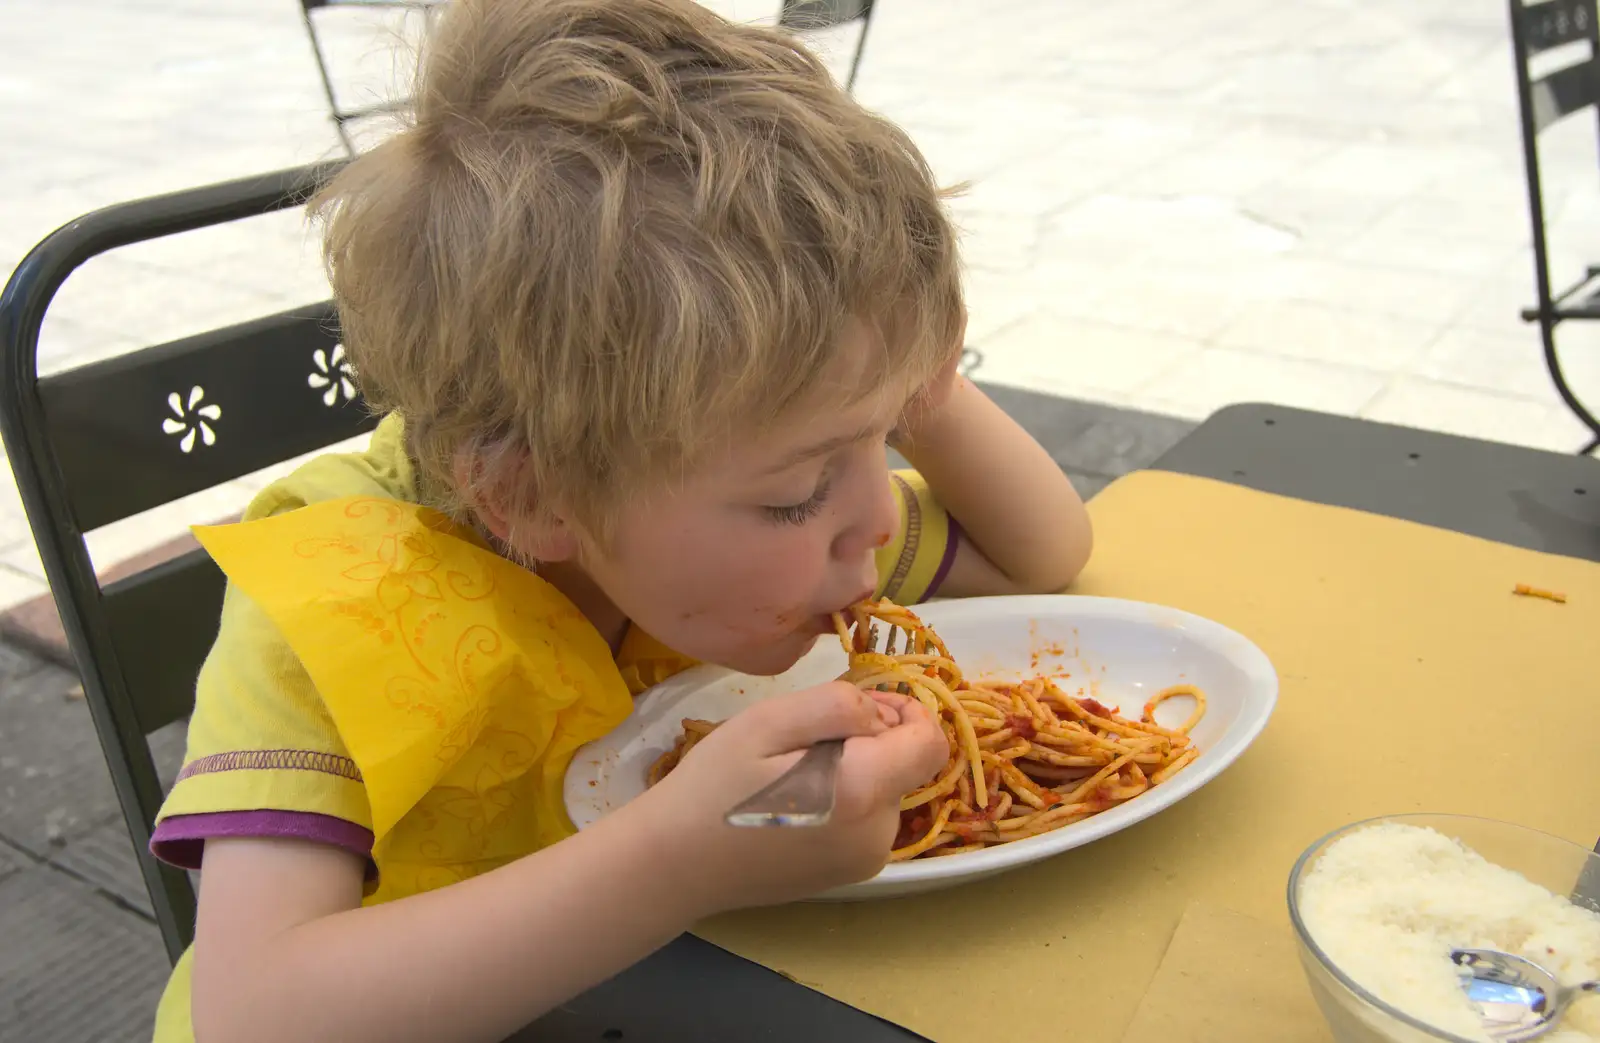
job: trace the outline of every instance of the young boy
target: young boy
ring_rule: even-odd
[[[896,833],[898,798],[943,766],[947,740],[916,702],[835,683],[753,706],[704,741],[664,783],[578,836],[562,811],[562,778],[575,750],[621,722],[634,695],[698,660],[762,675],[785,671],[829,628],[829,614],[875,592],[900,599],[1060,590],[1076,576],[1091,549],[1088,519],[1069,483],[1040,447],[955,371],[965,325],[954,236],[927,166],[904,133],[856,105],[798,43],[774,31],[730,24],[686,0],[458,0],[445,12],[420,76],[414,125],[348,166],[318,201],[348,349],[368,400],[389,413],[365,454],[322,457],[265,491],[240,524],[200,533],[230,580],[219,637],[199,681],[188,759],[155,830],[157,855],[204,871],[196,942],[175,971],[158,1016],[158,1041],[496,1041],[719,910],[798,899],[878,872]],[[847,738],[835,822],[818,830],[739,831],[720,817],[826,738]],[[918,473],[888,474],[884,444],[901,449]]]

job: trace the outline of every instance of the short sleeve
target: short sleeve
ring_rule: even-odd
[[[159,814],[150,849],[158,858],[184,868],[199,868],[205,840],[216,837],[294,837],[342,846],[370,860],[373,838],[370,813],[360,771],[348,753],[309,675],[266,613],[230,583],[225,598],[218,637],[200,672],[184,765]]]
[[[959,526],[938,503],[924,479],[914,470],[890,472],[889,478],[899,507],[900,525],[893,539],[877,552],[878,595],[900,604],[916,604],[935,596],[954,559],[960,536]]]

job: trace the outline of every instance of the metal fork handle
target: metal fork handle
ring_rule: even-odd
[[[810,747],[792,767],[773,782],[728,812],[725,821],[732,826],[744,828],[773,827],[819,827],[829,823],[834,806],[837,769],[844,747],[844,739],[820,742]]]

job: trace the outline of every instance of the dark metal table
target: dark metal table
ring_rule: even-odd
[[[1600,461],[1272,406],[1242,405],[1223,409],[1160,458],[1156,468],[1227,481],[1269,492],[1411,520],[1521,547],[1600,561]],[[514,1037],[515,1043],[590,1043],[609,1040],[643,1043],[811,1043],[818,1039],[847,1043],[902,1043],[922,1037],[839,1003],[687,935],[651,958],[550,1014]]]
[[[1251,404],[1222,409],[1157,461],[1156,468],[1224,480],[1267,492],[1414,521],[1529,549],[1600,562],[1600,461],[1281,407]]]

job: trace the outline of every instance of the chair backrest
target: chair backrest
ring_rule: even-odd
[[[799,31],[823,29],[846,24],[857,19],[870,20],[874,0],[783,0],[779,18],[779,25]]]
[[[1550,308],[1550,286],[1547,259],[1545,216],[1537,136],[1561,120],[1593,106],[1600,120],[1600,16],[1596,0],[1540,0],[1531,4],[1521,0],[1508,0],[1520,120],[1540,305],[1542,311]],[[1563,62],[1560,55],[1550,53],[1562,47],[1571,52],[1570,60]]]
[[[861,28],[846,79],[846,89],[852,91],[857,77],[872,19],[874,0],[783,0],[778,18],[779,26],[800,33],[822,30],[844,25],[857,20],[861,21]]]
[[[1511,0],[1510,11],[1513,47],[1517,62],[1519,94],[1527,100],[1529,121],[1535,135],[1566,116],[1600,101],[1600,56],[1594,48],[1600,45],[1600,28],[1597,23],[1597,0],[1539,0],[1533,3]],[[1535,74],[1532,67],[1534,60],[1551,50],[1580,42],[1592,45],[1587,55]]]
[[[150,858],[147,843],[163,794],[145,736],[189,713],[195,677],[216,633],[225,580],[204,553],[195,552],[101,587],[91,563],[84,534],[173,500],[370,430],[375,423],[351,381],[332,304],[319,303],[43,377],[38,376],[37,347],[43,317],[62,282],[87,259],[115,248],[299,205],[338,165],[325,163],[115,206],[76,219],[45,239],[23,260],[0,295],[0,428],[23,501],[169,952],[176,958],[192,936],[194,897],[186,876]]]

